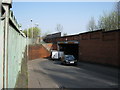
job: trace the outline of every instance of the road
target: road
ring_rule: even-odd
[[[60,61],[54,61],[46,59],[37,59],[28,62],[28,77],[29,75],[28,82],[28,87],[31,88],[114,88],[118,87],[118,70],[114,68],[107,67],[98,65],[83,63],[79,63],[78,66],[75,66],[61,65]]]

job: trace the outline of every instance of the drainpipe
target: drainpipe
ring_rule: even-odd
[[[8,88],[8,40],[9,26],[9,15],[11,6],[12,0],[2,0],[2,4],[5,10],[5,16],[4,29],[4,55],[3,68],[3,76],[4,74],[3,78],[4,76],[3,81],[3,88]]]

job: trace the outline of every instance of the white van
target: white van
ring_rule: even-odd
[[[64,52],[62,51],[52,50],[51,53],[51,59],[60,59],[64,57]]]

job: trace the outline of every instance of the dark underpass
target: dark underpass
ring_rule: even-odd
[[[69,43],[71,44],[67,43],[68,44],[63,43],[62,44],[58,44],[59,48],[60,51],[64,51],[65,55],[75,55],[73,56],[77,59],[79,59],[79,54],[78,56],[79,52],[79,44]]]

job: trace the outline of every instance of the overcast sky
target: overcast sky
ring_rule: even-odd
[[[32,26],[35,26],[36,23],[39,24],[40,29],[41,27],[42,33],[48,32],[51,33],[57,32],[56,31],[55,29],[57,24],[61,24],[63,27],[63,32],[67,33],[68,34],[75,34],[87,31],[86,28],[89,21],[91,17],[94,17],[97,23],[98,18],[102,15],[103,15],[103,11],[107,13],[111,12],[113,10],[115,3],[113,2],[13,2],[13,4],[12,9],[16,18],[18,22],[18,23],[22,24],[22,29],[25,29]],[[33,22],[31,23],[30,21],[32,18]]]

